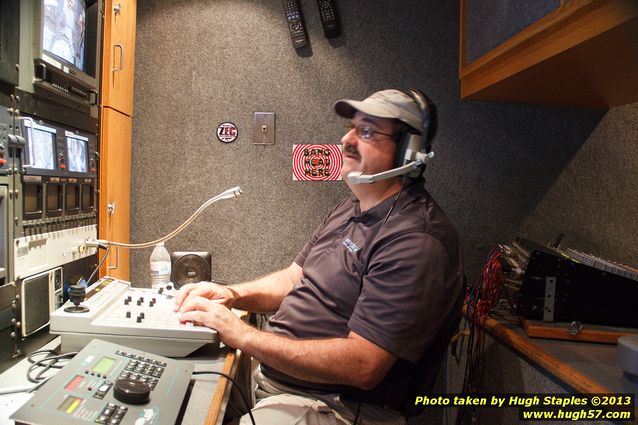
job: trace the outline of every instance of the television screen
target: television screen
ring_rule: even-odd
[[[56,131],[52,128],[36,125],[29,131],[30,137],[28,141],[29,165],[34,168],[50,170],[54,170],[56,165],[55,160],[55,152],[54,148]]]
[[[85,71],[84,62],[86,19],[85,0],[44,0],[42,42],[42,49],[55,55],[74,65],[80,70]]]
[[[85,173],[88,172],[88,163],[87,159],[88,139],[77,135],[73,137],[66,137],[67,145],[68,169],[72,172],[81,172]]]

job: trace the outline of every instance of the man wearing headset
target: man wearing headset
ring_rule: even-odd
[[[350,120],[349,130],[343,137],[343,163],[341,174],[353,193],[329,212],[289,267],[252,282],[229,286],[204,283],[185,285],[177,295],[175,309],[181,313],[181,320],[196,322],[216,329],[224,343],[240,349],[261,363],[253,375],[257,386],[258,402],[252,411],[256,424],[348,423],[405,424],[405,416],[421,413],[414,409],[414,397],[431,390],[448,343],[459,318],[463,294],[463,275],[457,231],[424,188],[421,166],[411,178],[403,174],[371,183],[355,184],[357,174],[371,175],[397,169],[415,149],[405,144],[417,139],[428,151],[435,119],[431,106],[419,91],[383,90],[361,101],[341,100],[335,104],[335,113]],[[262,331],[250,327],[229,311],[230,307],[256,312],[276,311]],[[240,423],[248,424],[251,420],[245,415]]]

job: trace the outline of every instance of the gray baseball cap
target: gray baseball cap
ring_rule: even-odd
[[[382,118],[393,118],[403,122],[415,129],[421,131],[421,111],[413,99],[408,95],[399,90],[393,89],[379,91],[374,93],[362,101],[346,99],[342,99],[336,102],[334,106],[334,110],[339,116],[350,119],[359,111],[365,114]]]

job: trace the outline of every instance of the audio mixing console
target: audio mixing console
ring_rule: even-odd
[[[78,351],[94,338],[98,338],[164,356],[173,357],[184,357],[204,345],[219,342],[218,333],[212,329],[187,323],[180,323],[174,310],[174,289],[132,288],[129,282],[108,277],[104,277],[89,287],[86,292],[85,299],[76,306],[71,300],[50,315],[50,333],[61,335],[63,352]]]

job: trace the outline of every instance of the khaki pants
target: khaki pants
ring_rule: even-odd
[[[257,403],[252,410],[256,425],[348,425],[353,423],[358,409],[359,413],[357,420],[357,425],[406,425],[406,420],[400,413],[374,405],[364,403],[359,407],[358,403],[342,401],[338,394],[314,394],[302,392],[296,389],[289,388],[269,379],[262,374],[258,364],[254,364],[251,387],[254,391]],[[240,425],[252,425],[249,414],[241,416]]]

